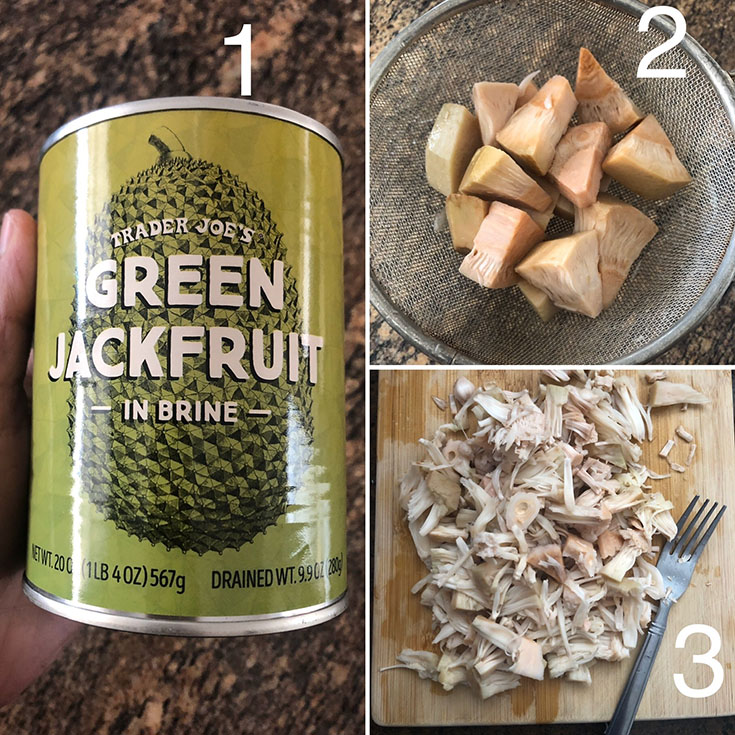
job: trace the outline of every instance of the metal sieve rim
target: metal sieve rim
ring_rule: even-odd
[[[646,364],[671,347],[697,326],[717,305],[735,276],[735,230],[731,235],[724,257],[711,281],[699,299],[683,317],[668,330],[646,345],[615,360],[610,364]],[[370,99],[371,103],[380,81],[401,53],[409,46],[439,23],[465,10],[486,4],[488,0],[445,0],[421,15],[395,36],[379,54],[370,67]],[[371,273],[370,282],[372,304],[389,325],[405,339],[426,354],[440,363],[451,364],[479,364],[479,362],[465,355],[441,341],[427,336],[416,322],[407,316],[392,303]],[[735,134],[735,85],[730,77],[693,37],[687,33],[679,46],[688,53],[712,84],[721,101],[730,124]],[[596,4],[611,7],[638,18],[650,7],[637,0],[587,0]],[[651,25],[671,37],[674,23],[666,16],[658,16],[651,19]]]

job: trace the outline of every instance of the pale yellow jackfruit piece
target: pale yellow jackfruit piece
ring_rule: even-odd
[[[542,189],[547,193],[551,200],[550,205],[543,210],[538,211],[528,207],[518,206],[522,209],[527,212],[540,228],[545,231],[550,221],[554,215],[557,202],[560,196],[558,188],[552,183],[543,178],[537,177],[533,177]]]
[[[457,509],[461,492],[461,488],[458,480],[449,477],[438,470],[429,473],[427,485],[437,502],[440,502],[451,512]]]
[[[517,492],[507,502],[505,514],[506,522],[508,529],[516,528],[524,531],[536,518],[542,508],[542,504],[537,495],[533,493]]]
[[[598,270],[599,248],[597,233],[593,231],[576,234],[555,240],[545,241],[532,250],[516,268],[516,272],[523,278],[546,293],[555,305],[565,309],[581,313],[591,317],[597,317],[602,309],[602,299],[601,278]]]
[[[447,198],[445,208],[454,250],[461,253],[468,253],[472,248],[474,239],[484,218],[488,212],[490,203],[477,197],[454,192]]]
[[[560,544],[547,544],[534,547],[528,552],[527,559],[528,564],[554,578],[559,582],[563,583],[566,573],[562,556],[562,550]]]
[[[601,275],[603,308],[607,308],[615,299],[633,263],[638,257],[647,243],[651,241],[658,231],[656,224],[647,216],[631,205],[625,203],[610,195],[600,194],[597,202],[586,208],[577,208],[575,219],[575,232],[596,231],[599,239],[599,258],[598,269]]]
[[[588,577],[594,576],[597,571],[598,561],[597,553],[592,543],[579,537],[571,533],[567,537],[563,549],[563,556],[573,559],[579,568],[585,572]]]
[[[493,584],[495,578],[502,566],[497,559],[493,558],[479,564],[473,565],[471,569],[471,575],[478,590],[491,599],[495,591]]]
[[[425,159],[427,180],[430,186],[446,196],[457,191],[462,177],[473,154],[482,144],[478,122],[476,118],[462,105],[451,103],[445,103],[440,110],[426,144]]]
[[[517,208],[496,201],[491,204],[488,214],[483,221],[475,238],[472,251],[465,257],[459,269],[461,274],[487,288],[501,288],[513,285],[519,280],[514,269],[516,265],[533,246],[542,240],[543,232],[527,213]]]
[[[673,146],[663,129],[653,115],[649,115],[610,150],[603,163],[603,171],[634,192],[647,199],[663,199],[673,194],[692,181],[692,178],[677,156]]]
[[[584,123],[598,121],[606,123],[613,135],[626,131],[644,116],[641,112],[620,87],[605,71],[589,50],[581,47],[579,57],[575,93],[579,102],[578,117]]]
[[[522,164],[535,173],[545,175],[551,166],[557,144],[566,130],[577,106],[577,100],[572,91],[568,81],[562,76],[554,76],[535,94],[531,100],[516,111],[505,126],[497,135],[497,143]]]
[[[514,111],[519,92],[518,86],[514,84],[493,82],[477,82],[472,89],[472,98],[473,104],[480,128],[483,145],[495,145],[497,132],[505,125]]]
[[[548,295],[535,286],[521,278],[517,284],[523,295],[527,299],[542,321],[547,322],[560,310],[551,300]]]
[[[652,408],[682,404],[706,404],[710,402],[708,397],[696,390],[688,384],[670,382],[665,380],[654,382],[649,391],[648,405]]]
[[[567,198],[560,194],[554,209],[554,214],[566,220],[574,220],[575,216],[575,207]]]
[[[458,610],[478,612],[485,609],[484,605],[468,595],[460,591],[455,590],[452,596],[451,603],[452,607]]]
[[[551,199],[541,186],[522,170],[518,164],[505,152],[491,146],[484,146],[477,150],[469,164],[459,187],[461,193],[488,199],[499,199],[509,203],[529,207],[538,211],[543,211],[549,206]]]
[[[519,646],[514,663],[509,669],[512,672],[521,676],[540,681],[544,680],[544,670],[546,666],[546,662],[543,656],[543,651],[540,644],[525,637],[521,637]]]
[[[553,162],[548,174],[550,179],[555,182],[561,194],[578,207],[588,207],[597,199],[603,174],[602,163],[612,143],[612,138],[608,126],[603,122],[592,122],[569,128],[558,144]]]

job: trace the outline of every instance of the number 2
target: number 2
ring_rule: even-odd
[[[681,12],[675,8],[668,6],[659,6],[648,9],[641,17],[638,28],[638,32],[648,32],[651,19],[659,15],[666,15],[673,19],[675,26],[675,31],[671,38],[644,55],[639,64],[637,74],[638,78],[686,78],[686,69],[650,69],[649,64],[655,59],[676,46],[683,40],[686,34],[686,21]]]
[[[710,641],[710,648],[706,653],[692,655],[693,663],[703,664],[709,667],[713,673],[713,681],[707,686],[700,689],[689,687],[686,683],[681,673],[674,673],[673,677],[675,685],[681,694],[690,698],[704,698],[715,694],[721,687],[724,681],[724,671],[720,662],[715,658],[721,649],[721,637],[717,630],[708,625],[700,624],[692,624],[684,627],[676,637],[675,648],[683,648],[689,636],[698,633],[706,635]]]

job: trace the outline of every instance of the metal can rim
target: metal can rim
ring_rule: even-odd
[[[336,598],[304,608],[265,614],[244,616],[170,616],[120,611],[71,601],[43,590],[24,576],[23,592],[34,604],[52,613],[89,625],[128,632],[162,635],[171,635],[195,637],[224,637],[278,633],[320,624],[340,615],[347,608],[348,592],[344,592]]]
[[[324,125],[316,120],[291,109],[259,101],[223,97],[205,96],[177,96],[141,100],[122,103],[92,111],[73,119],[56,129],[45,141],[41,150],[41,158],[45,155],[51,147],[66,137],[85,128],[110,120],[142,113],[172,110],[216,110],[248,113],[279,120],[296,125],[313,133],[322,138],[334,148],[343,162],[344,156],[341,144],[336,135]]]

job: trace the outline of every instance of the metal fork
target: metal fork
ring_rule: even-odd
[[[666,543],[661,552],[657,566],[664,579],[666,594],[660,602],[658,611],[648,630],[614,714],[605,731],[606,735],[628,735],[634,721],[667,624],[668,614],[673,604],[683,595],[689,584],[697,562],[726,509],[723,504],[712,521],[709,520],[718,508],[718,503],[712,503],[703,521],[698,522],[710,502],[707,498],[684,531],[686,523],[700,497],[695,496],[677,523],[677,535]]]

